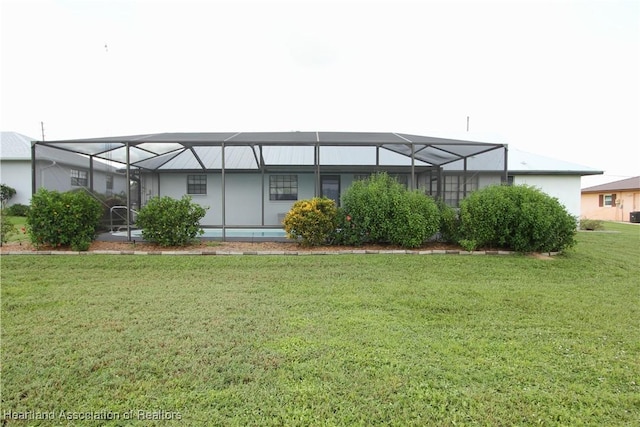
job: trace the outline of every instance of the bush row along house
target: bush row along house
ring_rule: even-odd
[[[640,223],[640,176],[634,177],[582,189],[581,200],[581,215],[585,218],[609,221],[618,221]]]
[[[392,133],[320,132],[240,132],[236,133],[167,133],[57,141],[32,141],[32,191],[42,186],[53,189],[81,184],[99,191],[108,190],[109,179],[131,183],[128,193],[130,207],[135,208],[155,196],[183,197],[186,193],[197,203],[210,208],[202,222],[205,227],[279,227],[284,215],[296,200],[326,195],[339,203],[340,195],[355,181],[381,170],[394,176],[409,189],[418,189],[455,207],[471,192],[489,185],[505,182],[535,186],[560,200],[572,215],[580,216],[580,176],[603,173],[591,168],[512,149],[503,143],[481,139],[455,139]],[[56,172],[53,162],[61,165],[60,156],[67,156],[80,161]]]

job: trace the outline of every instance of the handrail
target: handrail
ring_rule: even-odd
[[[135,216],[139,213],[137,211],[133,209],[126,206],[121,205],[118,205],[110,207],[110,229],[112,233],[114,231],[113,227],[113,213],[114,209],[123,209],[127,210],[127,208],[131,214],[132,212]],[[134,217],[134,221],[135,223],[135,219]]]

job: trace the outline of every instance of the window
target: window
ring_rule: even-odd
[[[298,196],[298,184],[297,175],[271,175],[269,183],[269,194],[270,200],[297,200]]]
[[[206,175],[187,175],[187,194],[194,195],[207,195],[207,179]]]
[[[460,202],[465,196],[465,182],[466,184],[466,195],[478,189],[478,176],[466,177],[463,175],[446,175],[444,178],[444,200],[447,205],[454,207],[459,207]]]
[[[599,195],[599,206],[602,207],[611,207],[615,206],[616,202],[616,194],[606,194],[602,195],[603,194]]]
[[[329,198],[333,200],[336,204],[336,206],[340,206],[340,175],[322,175],[320,179],[321,179],[321,196]]]
[[[70,173],[71,179],[71,186],[75,186],[86,187],[88,186],[88,172],[86,171],[71,169]]]

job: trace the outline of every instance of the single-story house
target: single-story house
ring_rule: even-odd
[[[354,181],[377,171],[384,171],[395,176],[409,188],[419,188],[426,193],[442,198],[455,206],[468,192],[507,179],[507,148],[505,144],[482,141],[466,141],[391,133],[316,132],[241,132],[235,133],[169,133],[63,141],[34,142],[36,163],[42,149],[64,150],[85,155],[94,163],[102,159],[120,163],[125,174],[140,183],[129,195],[130,205],[143,204],[152,196],[166,196],[180,198],[187,193],[196,203],[209,208],[201,224],[211,227],[279,227],[285,214],[296,200],[319,196],[328,196],[339,202],[340,195]],[[34,186],[40,182],[37,168],[34,174]]]
[[[510,148],[508,162],[509,182],[518,185],[527,185],[536,187],[553,197],[557,198],[565,207],[569,213],[577,218],[581,218],[581,176],[599,175],[604,172],[590,167]]]
[[[612,221],[633,222],[640,222],[640,176],[634,177],[594,186],[582,189],[581,194],[581,216],[588,219]]]
[[[240,227],[277,227],[296,200],[326,195],[339,203],[341,194],[355,181],[378,171],[384,171],[396,177],[410,189],[418,189],[456,207],[466,195],[477,189],[507,181],[539,186],[565,204],[572,214],[579,215],[579,200],[580,176],[603,173],[592,169],[557,161],[542,165],[541,157],[529,156],[525,160],[521,152],[510,150],[506,144],[496,141],[453,139],[396,133],[316,132],[234,132],[228,133],[167,133],[71,140],[34,142],[34,161],[38,161],[42,150],[60,150],[83,154],[93,164],[104,161],[119,163],[124,174],[138,184],[128,192],[129,206],[144,205],[149,198],[156,196],[179,198],[187,193],[196,203],[209,208],[201,223],[206,227],[233,228]],[[34,187],[40,184],[38,168],[34,168]]]
[[[115,167],[104,162],[95,161],[92,166],[88,156],[74,152],[46,147],[38,147],[38,156],[32,164],[32,146],[34,139],[16,132],[4,132],[0,132],[0,182],[16,189],[16,194],[9,200],[8,205],[19,204],[29,205],[32,194],[37,188],[44,187],[50,190],[65,191],[81,188],[86,188],[105,195],[122,194],[126,193],[126,181],[123,173],[118,173]]]
[[[32,193],[31,172],[31,142],[33,139],[21,134],[14,132],[0,132],[0,183],[7,185],[15,189],[17,193],[8,201],[8,205],[17,204],[29,205]]]

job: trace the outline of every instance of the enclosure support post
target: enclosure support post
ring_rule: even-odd
[[[36,143],[32,141],[31,148],[31,174],[32,186],[31,184],[32,197],[36,192],[37,186],[36,179],[37,175],[36,170]]]
[[[94,190],[94,158],[93,156],[89,156],[89,189],[92,194]]]
[[[443,184],[443,180],[442,167],[438,165],[437,170],[437,191],[436,189],[438,201],[439,200],[444,201],[444,198],[442,192]]]
[[[221,186],[222,202],[221,206],[222,224],[222,241],[226,241],[226,202],[225,204],[226,198],[226,193],[225,188],[226,190],[225,175],[225,145],[223,141],[221,144]]]
[[[463,198],[464,200],[467,196],[467,188],[468,172],[467,157],[465,157],[464,160],[463,182]]]
[[[259,157],[258,161],[261,172],[261,225],[265,227],[265,166],[263,160],[263,154],[262,145],[259,145]]]
[[[127,237],[127,241],[131,241],[131,225],[130,221],[131,209],[131,191],[130,187],[131,183],[130,178],[130,146],[128,141],[126,144],[126,200],[127,210],[126,217]]]
[[[415,146],[412,142],[411,147],[411,189],[417,189],[417,187],[415,177]]]
[[[508,183],[508,148],[506,144],[504,146],[504,175],[503,180],[504,178],[504,183]]]
[[[316,170],[315,173],[315,194],[313,194],[317,197],[320,197],[321,192],[320,185],[320,148],[318,143],[317,142],[314,148],[314,161]]]

